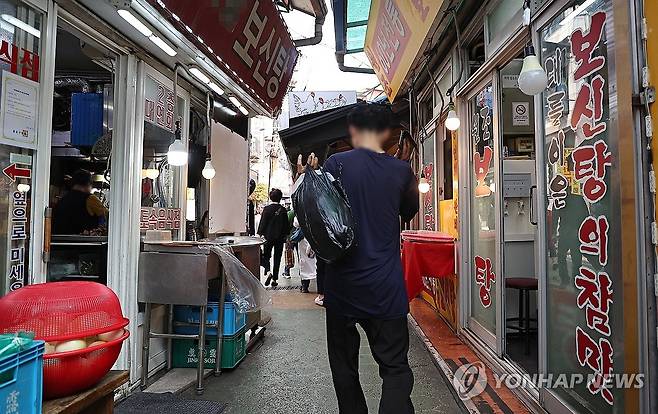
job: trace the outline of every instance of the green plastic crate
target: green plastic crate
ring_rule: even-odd
[[[234,335],[229,337],[223,337],[222,342],[221,368],[226,369],[230,369],[236,367],[246,355],[246,348],[245,331],[244,329]],[[174,339],[172,346],[172,367],[177,368],[196,368],[198,363],[198,340],[190,339]],[[204,359],[205,368],[210,369],[215,368],[217,336],[207,336],[206,339],[205,351],[206,355]]]

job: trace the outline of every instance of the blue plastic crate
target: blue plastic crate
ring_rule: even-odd
[[[198,334],[199,329],[198,326],[187,326],[176,324],[176,322],[180,322],[194,324],[200,324],[200,308],[197,306],[185,306],[182,305],[174,307],[175,334]],[[238,311],[235,303],[231,302],[224,302],[223,329],[223,336],[231,336],[236,334],[246,326],[246,314]],[[219,316],[219,304],[216,302],[209,302],[207,306],[206,321],[207,324],[216,324]],[[207,326],[206,335],[217,335],[217,328]]]
[[[26,350],[0,359],[0,412],[7,414],[32,414],[41,413],[42,409],[43,358],[44,350],[44,341],[34,341],[33,345]]]

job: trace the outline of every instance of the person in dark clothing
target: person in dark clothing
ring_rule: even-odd
[[[267,278],[264,286],[269,286],[270,284],[274,287],[278,286],[278,277],[283,251],[284,244],[291,228],[288,218],[288,213],[285,207],[280,204],[283,195],[280,189],[272,189],[269,194],[270,200],[273,202],[263,209],[257,233],[265,238],[265,242],[263,246],[262,259],[261,265],[264,267]],[[270,271],[270,261],[273,255],[274,268]]]
[[[372,104],[360,104],[348,116],[348,123],[354,149],[331,156],[324,164],[324,170],[340,181],[345,190],[356,225],[356,243],[342,258],[335,262],[326,264],[326,276],[324,280],[324,304],[326,312],[328,355],[340,414],[367,414],[368,410],[359,379],[358,367],[360,338],[356,325],[360,324],[366,333],[372,354],[379,366],[379,372],[383,382],[379,414],[409,414],[415,411],[410,397],[414,380],[408,361],[409,335],[407,321],[409,307],[400,258],[400,219],[410,221],[419,210],[419,197],[416,177],[407,161],[388,155],[382,148],[392,131],[392,112],[387,106]]]
[[[91,194],[92,188],[92,176],[90,172],[85,170],[80,169],[73,174],[71,180],[71,189],[57,204],[54,208],[53,213],[53,234],[65,234],[78,235],[86,231],[92,230],[97,228],[106,221],[108,211],[99,199],[95,195]]]

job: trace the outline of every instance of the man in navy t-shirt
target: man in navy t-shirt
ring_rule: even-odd
[[[361,104],[348,115],[348,123],[354,149],[331,156],[324,164],[324,169],[340,181],[346,192],[356,224],[356,245],[338,262],[327,264],[324,290],[325,298],[328,351],[333,380],[341,414],[367,414],[368,410],[359,379],[358,368],[360,337],[356,327],[357,322],[366,333],[372,353],[379,366],[383,384],[379,413],[404,414],[415,412],[410,397],[414,381],[407,357],[409,342],[407,315],[409,309],[400,256],[400,219],[409,222],[419,210],[419,197],[416,178],[408,162],[386,154],[381,146],[391,135],[392,113],[389,107],[375,104]]]

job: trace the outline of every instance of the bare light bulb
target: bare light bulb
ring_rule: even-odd
[[[173,143],[169,147],[167,155],[168,159],[168,163],[173,166],[182,166],[186,164],[188,160],[188,155],[187,150],[184,145],[180,139],[175,139]]]
[[[453,106],[453,109],[450,109],[446,120],[445,123],[446,128],[451,131],[456,131],[460,126],[460,120]]]
[[[216,171],[212,164],[211,160],[207,159],[203,169],[202,172],[202,176],[206,179],[210,180],[211,179],[216,175]]]
[[[427,179],[422,175],[419,181],[418,188],[420,193],[424,194],[429,192],[430,190],[430,185]]]
[[[144,170],[144,173],[145,177],[150,178],[148,179],[154,180],[158,178],[159,176],[159,170],[155,168],[148,168]]]
[[[519,88],[523,93],[530,96],[539,94],[546,89],[548,82],[547,74],[541,65],[533,46],[527,46],[525,50],[525,55],[521,72],[520,72],[518,80]]]

